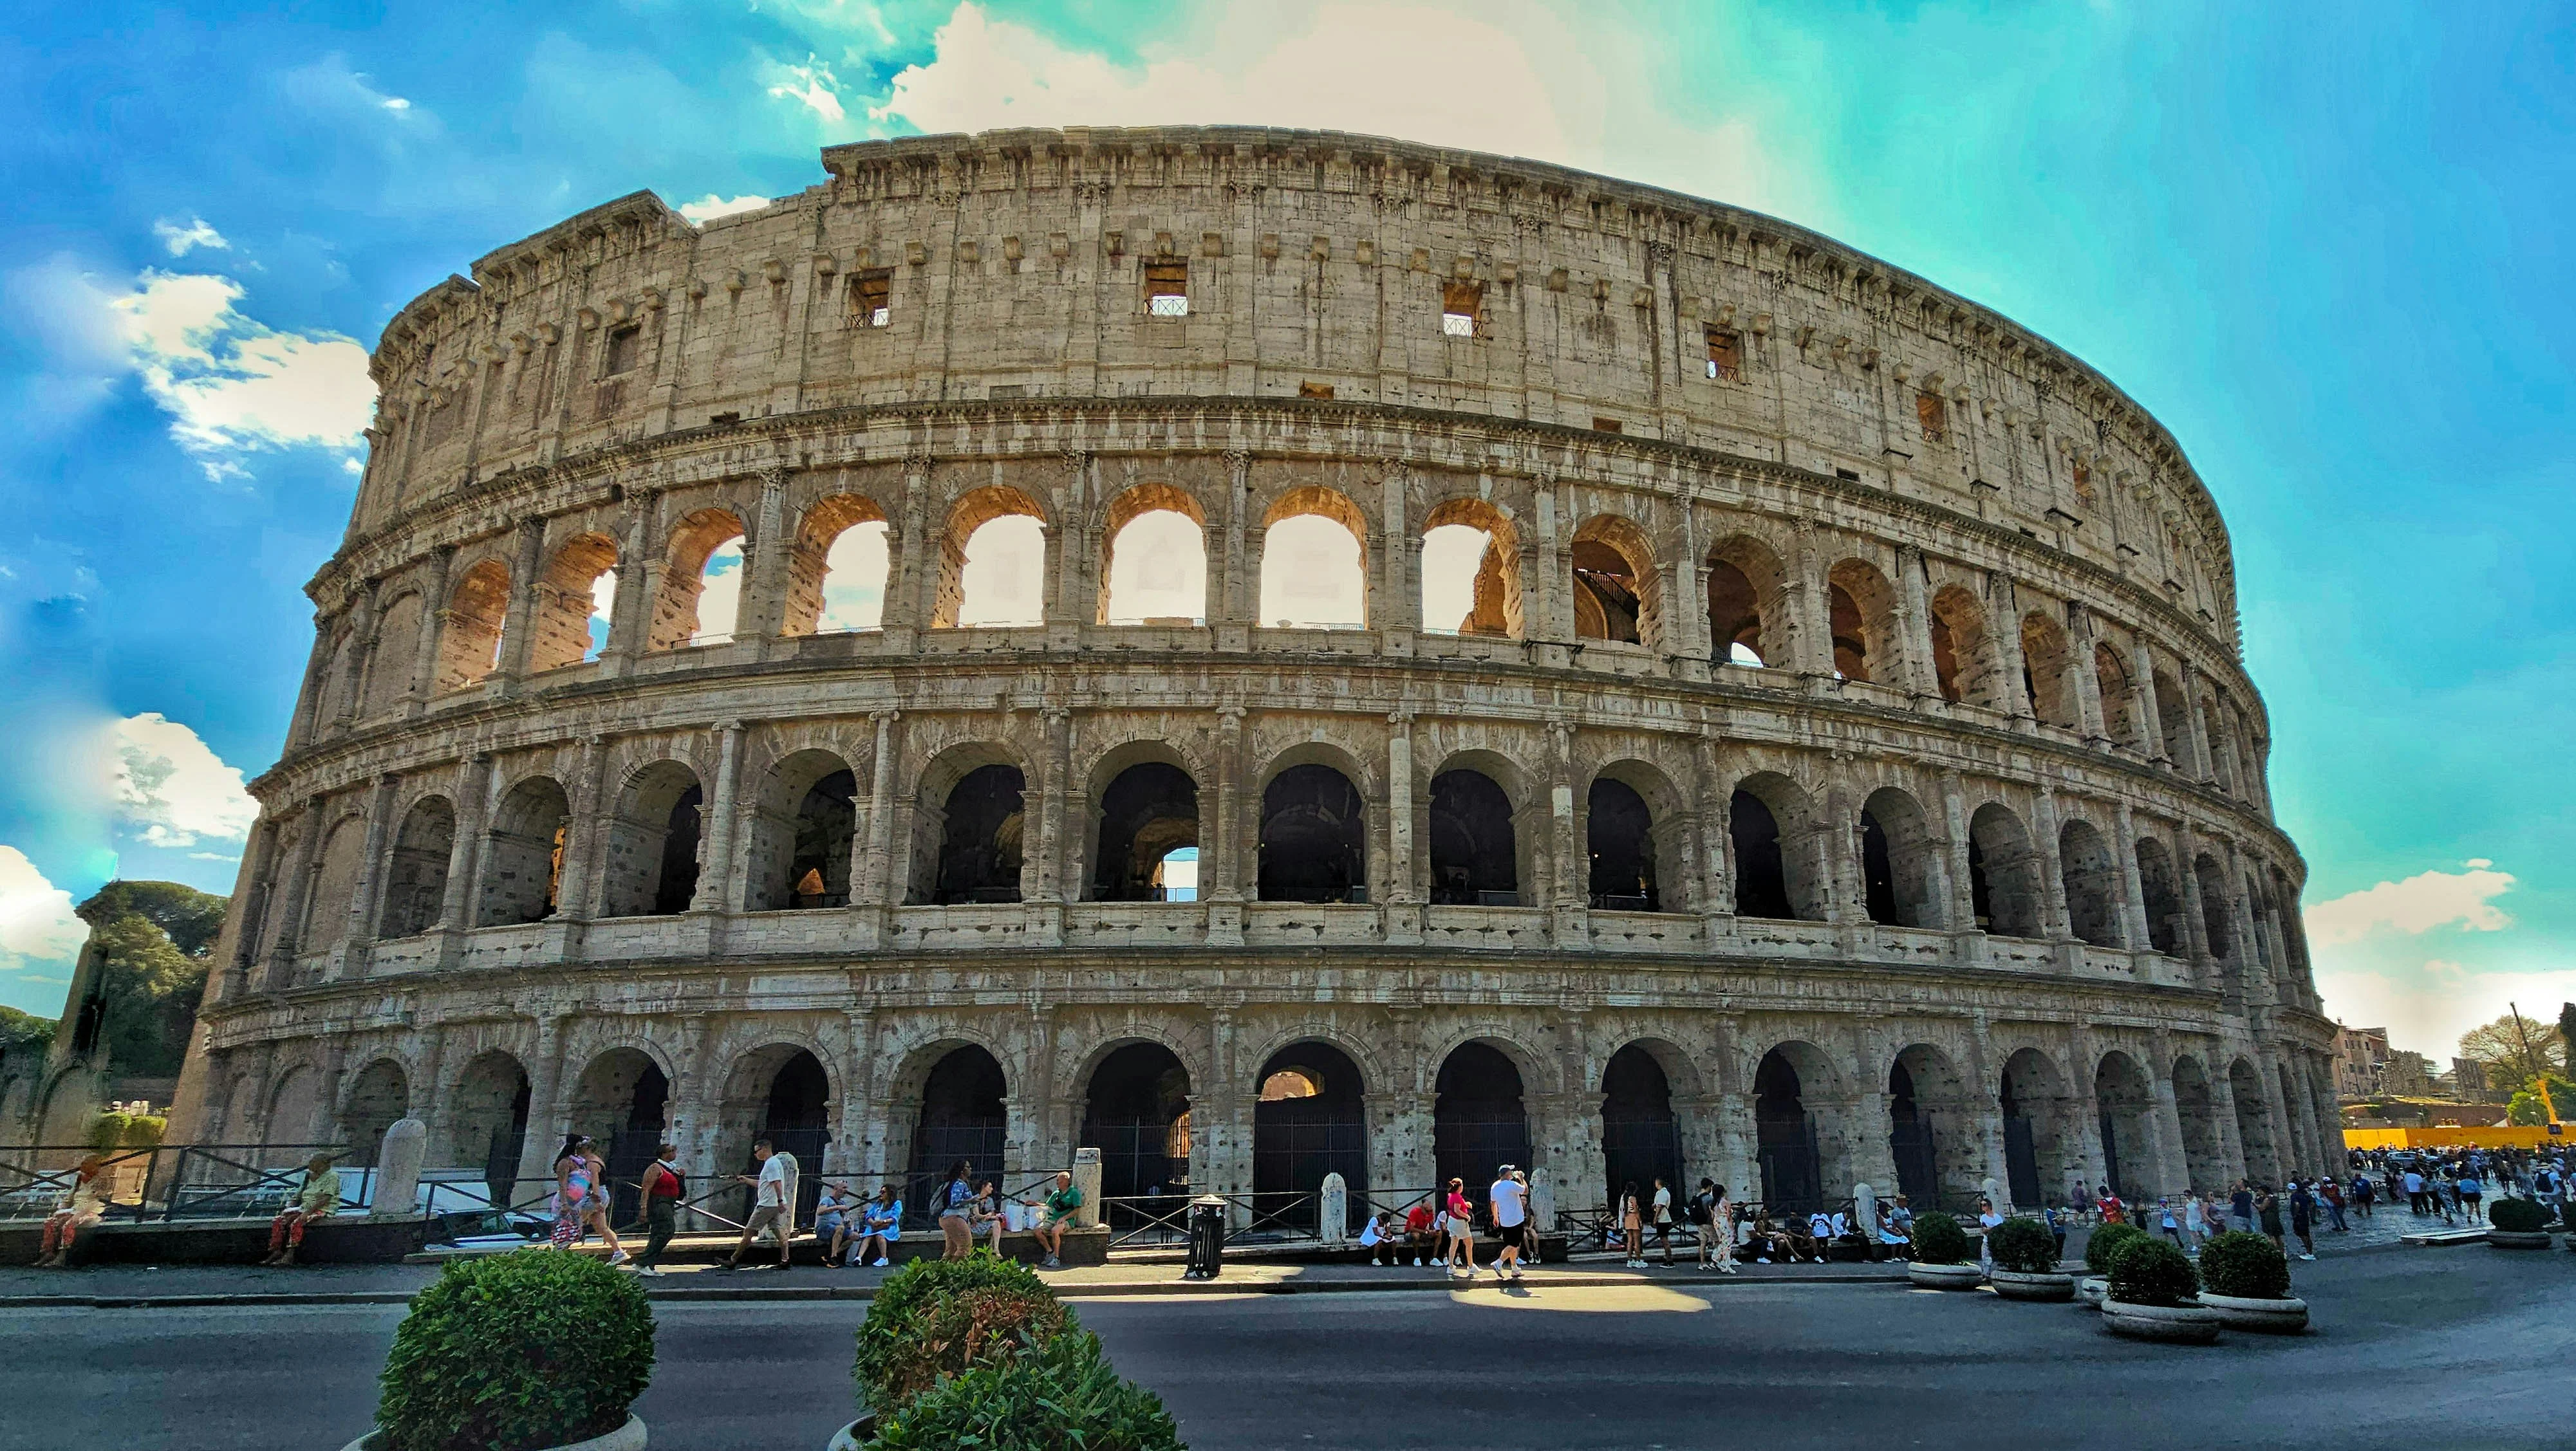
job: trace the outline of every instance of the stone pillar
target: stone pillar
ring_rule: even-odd
[[[1256,527],[1249,514],[1249,452],[1237,449],[1226,451],[1227,489],[1217,576],[1213,585],[1210,618],[1218,651],[1241,652],[1249,648],[1249,627],[1256,621],[1258,578],[1247,574],[1248,532]]]
[[[505,612],[500,663],[490,676],[487,693],[496,700],[515,695],[519,681],[527,675],[533,640],[533,614],[542,590],[545,524],[540,518],[521,522],[515,545],[509,600]]]
[[[364,976],[369,945],[373,942],[377,905],[386,872],[387,841],[392,829],[390,820],[392,808],[402,778],[388,772],[377,777],[369,797],[362,841],[362,859],[353,886],[351,901],[339,944],[338,976],[347,977]]]
[[[1897,618],[1904,669],[1904,686],[1917,702],[1942,698],[1932,650],[1926,575],[1921,547],[1907,543],[1898,547],[1898,601]]]
[[[1083,627],[1097,621],[1102,594],[1091,568],[1101,553],[1095,482],[1092,476],[1092,455],[1076,449],[1059,456],[1065,479],[1057,494],[1057,522],[1047,530],[1049,576],[1043,584],[1042,616],[1047,628],[1047,649],[1061,651],[1078,650]]]
[[[571,1014],[541,1008],[535,1054],[530,1065],[530,1095],[526,1134],[517,1173],[520,1182],[512,1198],[524,1199],[552,1174],[553,1159],[566,1131],[566,1112],[557,1105],[565,1054],[564,1036]]]
[[[2253,1177],[2254,1169],[2240,1131],[2227,1047],[2217,1043],[2209,1073],[2212,1113],[2218,1132],[2222,1162],[2227,1177]],[[2227,1184],[2215,1186],[2224,1190]]]
[[[422,623],[401,704],[403,718],[415,718],[436,691],[436,671],[445,623],[449,616],[447,582],[456,550],[452,545],[439,547],[430,557],[428,574],[423,589]]]
[[[2174,850],[2177,857],[2178,892],[2182,903],[2183,924],[2182,945],[2192,964],[2195,982],[2204,987],[2210,985],[2217,968],[2216,952],[2208,936],[2205,909],[2196,868],[2197,850],[2194,834],[2187,819],[2177,823],[2174,840]]]
[[[2157,1138],[2157,1179],[2160,1192],[2174,1193],[2193,1187],[2185,1138],[2171,1072],[2174,1055],[2169,1039],[2160,1031],[2153,1042],[2156,1061],[2148,1066],[2154,1094],[2154,1122]]]
[[[1422,624],[1420,591],[1413,581],[1418,548],[1407,523],[1406,492],[1409,474],[1403,463],[1391,464],[1381,482],[1380,551],[1376,607],[1368,613],[1368,624],[1379,637],[1381,649],[1390,656],[1409,657]]]
[[[652,598],[659,592],[659,562],[648,563],[650,544],[651,495],[637,494],[628,497],[625,510],[609,630],[597,667],[600,678],[616,678],[630,673],[636,656],[641,653],[650,626]]]
[[[1790,566],[1794,572],[1790,591],[1796,602],[1796,649],[1793,668],[1808,675],[1830,678],[1835,674],[1829,598],[1824,566],[1820,561],[1812,528],[1802,523],[1796,528],[1796,544]]]
[[[905,458],[903,498],[897,522],[889,524],[889,569],[881,623],[887,651],[896,655],[913,653],[929,621],[928,594],[935,587],[941,542],[934,538],[928,524],[932,464],[927,454],[911,453]]]
[[[2037,789],[2034,800],[2033,848],[2041,881],[2043,934],[2053,941],[2062,941],[2072,937],[2060,858],[2059,825],[2052,788],[2043,784]]]
[[[2002,692],[2010,715],[2018,722],[2028,722],[2034,719],[2034,704],[2025,680],[2026,670],[2021,641],[2021,617],[2013,581],[2008,575],[1998,572],[1990,577],[1990,613],[1994,623],[1994,636],[2003,677]]]
[[[2068,605],[2068,642],[2081,730],[2087,743],[2098,747],[2110,744],[2095,654],[2095,633],[2090,612],[2080,602]]]
[[[371,1218],[404,1219],[418,1216],[418,1189],[427,1143],[427,1126],[417,1118],[407,1117],[390,1126],[382,1137],[376,1161],[374,1190],[371,1199]]]
[[[557,895],[557,919],[573,923],[589,920],[598,894],[596,884],[605,849],[609,811],[605,736],[594,734],[583,738]]]
[[[2123,925],[2128,947],[2135,952],[2153,951],[2152,936],[2143,899],[2143,889],[2137,854],[2137,833],[2130,804],[2124,799],[2115,802],[2115,821],[2118,838],[2115,849],[2123,884]]]
[[[439,928],[454,931],[472,926],[476,903],[474,888],[479,862],[479,849],[485,826],[492,764],[490,755],[478,753],[468,757],[460,769],[455,801],[456,821],[438,923]]]
[[[1699,801],[1697,843],[1693,864],[1697,900],[1712,943],[1731,930],[1735,906],[1731,866],[1730,801],[1718,754],[1718,740],[1705,732],[1693,739],[1696,795]]]
[[[1389,714],[1388,755],[1387,865],[1390,903],[1419,903],[1422,898],[1414,856],[1414,776],[1411,733],[1413,714],[1401,711]]]
[[[746,554],[746,574],[738,606],[737,639],[755,641],[754,649],[765,656],[783,630],[789,566],[793,552],[785,527],[783,495],[788,471],[783,464],[764,469],[752,531],[742,544]]]
[[[2160,765],[2171,765],[2169,746],[2163,732],[2159,694],[2155,681],[2152,651],[2142,634],[2134,640],[2132,653],[2133,693],[2140,718],[2140,737],[2151,760]]]
[[[1041,769],[1041,796],[1038,804],[1034,891],[1029,894],[1033,901],[1060,904],[1081,895],[1069,880],[1070,834],[1077,804],[1070,760],[1070,710],[1051,707],[1044,712],[1044,758]]]
[[[310,650],[288,734],[289,749],[314,742],[322,732],[331,649],[331,621],[317,613],[314,619],[315,640]]]
[[[1982,1169],[1988,1193],[2000,1208],[2007,1199],[1992,1188],[1998,1175],[2008,1178],[2000,1095],[2002,1084],[2002,1064],[1996,1061],[1992,1045],[1990,1022],[1985,1010],[1977,1010],[1971,1016],[1971,1082],[1962,1097],[1965,1103],[1973,1106],[1977,1116],[1976,1130],[1983,1162]]]
[[[1686,492],[1678,510],[1678,554],[1670,567],[1664,603],[1666,653],[1678,658],[1680,678],[1697,681],[1709,680],[1713,653],[1709,637],[1710,626],[1707,616],[1703,551],[1698,543],[1696,511]]]
[[[891,834],[896,814],[893,801],[896,764],[894,726],[900,718],[899,711],[883,710],[871,714],[875,729],[871,781],[865,837],[865,870],[852,897],[853,905],[881,909],[898,904],[902,896],[893,879]]]
[[[1579,832],[1571,774],[1570,748],[1571,726],[1559,720],[1548,725],[1550,745],[1547,777],[1552,827],[1550,836],[1555,868],[1548,883],[1548,901],[1556,944],[1561,948],[1588,945],[1588,855]]]
[[[347,731],[361,716],[380,617],[377,608],[377,581],[368,581],[350,611],[349,646],[338,687],[338,697],[331,714],[335,732]]]
[[[2208,724],[2198,705],[2197,676],[2189,660],[2185,658],[2178,662],[2178,686],[2183,696],[2183,713],[2189,738],[2186,774],[2194,781],[2208,783],[2214,779],[2212,748],[2208,735]]]
[[[327,799],[316,795],[303,804],[302,829],[281,891],[272,898],[278,914],[266,972],[266,986],[273,991],[291,986],[295,960],[301,950],[307,895],[325,824],[322,814]]]
[[[743,722],[733,720],[722,725],[717,779],[703,818],[706,825],[702,869],[690,910],[694,912],[724,912],[732,909],[731,878],[739,813],[738,786]]]
[[[2256,928],[2244,888],[2244,871],[2236,842],[2221,837],[2224,907],[2234,940],[2232,957],[2237,969],[2234,975],[2248,1007],[2267,1005],[2274,999],[2268,973],[2246,969],[2261,966],[2262,953],[2255,946]]]
[[[218,1001],[250,992],[254,964],[258,961],[271,910],[276,900],[278,885],[271,878],[276,869],[277,822],[264,810],[246,848],[246,864],[241,876],[246,905],[237,920],[225,982]]]
[[[1973,876],[1969,856],[1971,843],[1969,821],[1964,802],[1964,785],[1958,770],[1945,768],[1941,773],[1941,817],[1945,833],[1944,844],[1950,867],[1950,895],[1947,903],[1952,932],[1964,934],[1979,931],[1974,911]]]
[[[1077,1146],[1073,1152],[1072,1163],[1074,1186],[1081,1195],[1081,1205],[1075,1216],[1075,1227],[1083,1229],[1096,1229],[1102,1224],[1099,1203],[1102,1191],[1101,1149],[1096,1146]]]

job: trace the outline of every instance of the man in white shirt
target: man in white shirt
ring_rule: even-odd
[[[787,1269],[793,1231],[798,1167],[793,1155],[777,1152],[765,1136],[755,1142],[754,1157],[761,1165],[758,1175],[735,1175],[737,1181],[755,1188],[755,1204],[745,1223],[736,1249],[722,1268],[727,1270],[740,1269],[740,1260],[764,1229],[774,1233],[779,1249],[778,1269]]]
[[[1497,1178],[1489,1192],[1489,1203],[1502,1247],[1493,1268],[1498,1278],[1503,1277],[1508,1267],[1510,1279],[1522,1278],[1519,1256],[1526,1229],[1526,1188],[1514,1177],[1512,1165],[1500,1166]]]

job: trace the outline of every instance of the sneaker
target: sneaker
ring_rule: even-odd
[[[741,1267],[730,1261],[718,1263],[714,1268],[719,1272],[735,1272]]]
[[[1417,1257],[1411,1261],[1412,1267],[1423,1267],[1424,1261]]]
[[[881,1257],[873,1261],[873,1267],[884,1268],[888,1266],[889,1262],[887,1258]]]
[[[642,1266],[637,1268],[636,1273],[645,1277],[662,1277],[664,1272],[653,1266]]]
[[[1041,1261],[1041,1268],[1055,1269],[1062,1268],[1059,1259],[1053,1255],[1047,1255]]]
[[[607,1263],[612,1266],[622,1265],[631,1261],[632,1255],[621,1248],[610,1256]]]
[[[2298,1257],[2303,1261],[2314,1261],[2316,1257],[2313,1254],[2303,1253]]]

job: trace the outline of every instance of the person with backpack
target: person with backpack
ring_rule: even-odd
[[[1705,1177],[1687,1202],[1686,1211],[1696,1239],[1697,1268],[1711,1267],[1715,1242],[1712,1215],[1714,1197],[1711,1193],[1713,1181]]]
[[[973,1219],[978,1193],[971,1181],[972,1164],[961,1158],[953,1164],[947,1180],[934,1195],[934,1209],[944,1240],[943,1259],[964,1260],[971,1254],[973,1239]]]
[[[2290,1219],[2292,1231],[2301,1242],[2302,1250],[2298,1257],[2305,1261],[2314,1261],[2313,1227],[2317,1202],[2306,1181],[2293,1178],[2290,1195]]]
[[[633,1263],[637,1274],[660,1278],[659,1258],[676,1231],[676,1210],[685,1197],[685,1181],[676,1168],[676,1145],[664,1142],[656,1147],[656,1158],[641,1175],[639,1209],[648,1234],[645,1253]]]

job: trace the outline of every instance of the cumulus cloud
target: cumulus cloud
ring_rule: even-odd
[[[2415,935],[2455,924],[2462,931],[2499,931],[2511,925],[2514,919],[2491,902],[2515,886],[2515,876],[2493,869],[2492,862],[2482,858],[2467,862],[2461,872],[2428,871],[2397,881],[2387,881],[2308,908],[2303,916],[2311,939],[2321,945],[2354,943],[2381,932]]]
[[[53,970],[44,981],[68,980],[65,970],[76,958],[88,930],[74,912],[70,894],[52,884],[21,850],[0,844],[0,972],[27,975]]]
[[[2528,972],[2490,971],[2451,961],[2432,958],[2414,969],[2385,972],[2320,964],[2315,977],[2328,1014],[2351,1026],[2387,1026],[2394,1045],[2424,1053],[2445,1068],[2462,1034],[2502,1016],[2516,1002],[2526,1016],[2549,1022],[2560,1002],[2576,1000],[2576,970]]]
[[[204,838],[232,841],[244,839],[258,816],[258,803],[245,791],[243,773],[222,761],[190,728],[152,711],[112,722],[106,729],[102,752],[110,774],[109,795],[118,818],[148,845],[171,848],[191,847]]]
[[[693,202],[682,202],[677,209],[689,221],[701,224],[715,218],[762,209],[769,204],[769,197],[742,195],[729,198],[721,198],[711,191],[707,196]]]
[[[774,65],[767,93],[773,98],[791,100],[805,106],[824,122],[836,124],[843,122],[847,113],[838,95],[839,82],[829,67],[812,56],[805,65]]]
[[[200,217],[192,216],[184,225],[166,218],[156,221],[153,227],[154,235],[162,241],[171,257],[179,257],[196,248],[228,250],[231,244]]]

